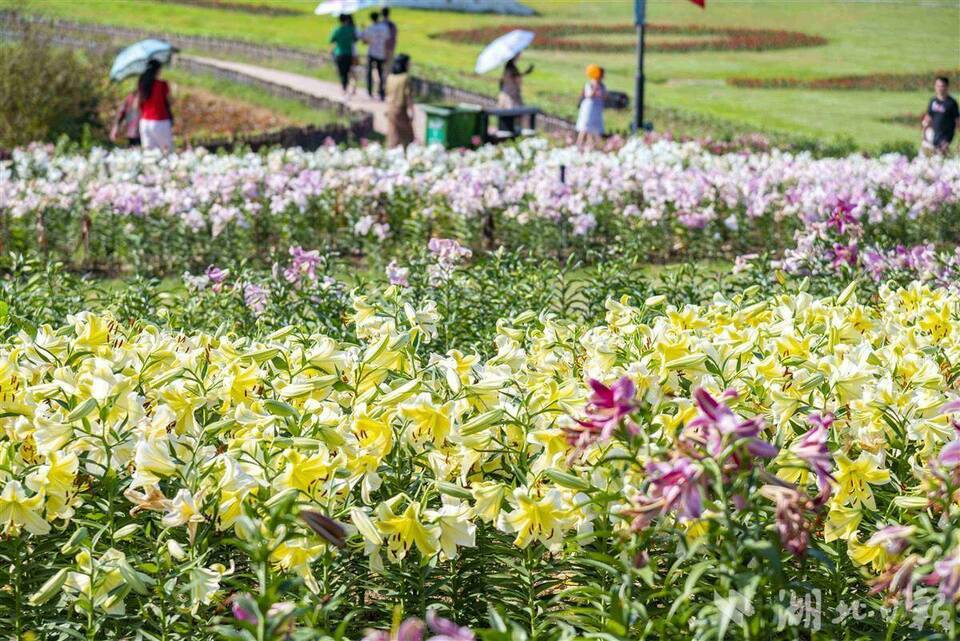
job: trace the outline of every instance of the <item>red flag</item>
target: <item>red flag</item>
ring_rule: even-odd
[[[705,8],[705,4],[706,0],[689,0],[693,3],[701,7],[701,8]]]

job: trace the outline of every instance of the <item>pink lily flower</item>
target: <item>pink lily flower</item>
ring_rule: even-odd
[[[713,457],[719,456],[723,449],[725,437],[730,436],[737,440],[748,439],[747,450],[753,456],[768,458],[775,457],[779,450],[771,444],[757,438],[764,425],[762,417],[757,416],[742,421],[722,400],[736,397],[736,392],[732,390],[725,391],[719,401],[712,397],[704,388],[697,388],[694,392],[694,400],[702,413],[687,424],[685,435],[693,437],[693,440],[703,442],[709,455]]]
[[[836,419],[830,412],[824,415],[814,414],[809,415],[808,420],[814,426],[791,445],[790,451],[808,464],[817,476],[817,483],[820,494],[817,499],[820,504],[825,503],[832,491],[830,481],[836,481],[832,473],[833,467],[833,461],[827,443],[829,428]]]
[[[624,376],[609,387],[594,379],[589,379],[589,384],[593,390],[586,407],[587,419],[577,420],[579,427],[567,429],[567,441],[576,448],[581,449],[595,442],[608,440],[616,429],[621,419],[629,414],[634,408],[635,385],[629,377]]]

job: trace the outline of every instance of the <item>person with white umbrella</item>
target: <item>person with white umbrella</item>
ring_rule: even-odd
[[[498,107],[505,109],[515,109],[523,106],[522,87],[523,77],[531,73],[534,67],[530,65],[524,72],[520,71],[517,65],[521,52],[531,44],[535,36],[533,32],[522,30],[513,30],[490,43],[481,53],[477,60],[475,71],[479,73],[486,73],[501,65],[504,65],[500,81],[498,99]],[[508,128],[512,128],[512,118],[502,118],[501,123]]]
[[[505,64],[500,81],[498,99],[498,106],[502,108],[518,108],[524,105],[522,94],[522,82],[523,76],[528,75],[533,71],[534,67],[531,63],[524,72],[520,71],[517,64],[521,54],[518,53]]]

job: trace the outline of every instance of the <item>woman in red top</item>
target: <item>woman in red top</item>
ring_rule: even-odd
[[[161,67],[161,63],[157,61],[150,61],[146,69],[139,79],[138,84],[138,93],[140,113],[140,133],[141,143],[144,149],[159,149],[168,154],[173,150],[173,138],[172,131],[173,119],[170,107],[170,94],[169,85],[164,81],[158,78]]]

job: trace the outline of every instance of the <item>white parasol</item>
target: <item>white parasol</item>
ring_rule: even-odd
[[[317,15],[337,15],[352,14],[370,8],[382,6],[385,4],[382,0],[326,0],[316,7],[314,13]]]
[[[490,43],[481,53],[477,59],[475,69],[476,73],[486,73],[503,65],[529,46],[532,42],[535,36],[534,32],[523,30],[513,30]]]

